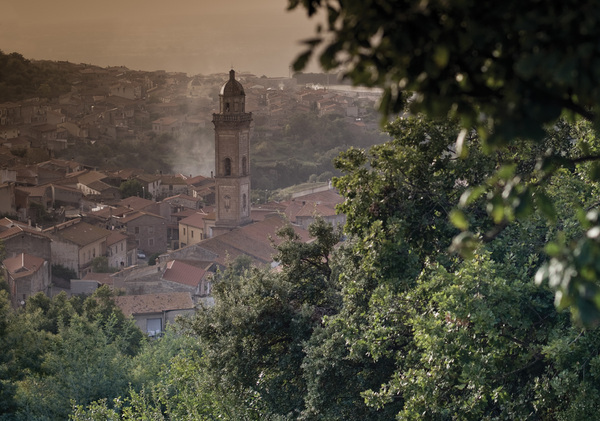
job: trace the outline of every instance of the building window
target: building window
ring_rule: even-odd
[[[224,163],[224,175],[227,176],[231,176],[231,159],[229,158],[225,158]]]
[[[194,231],[189,232],[191,233],[191,238],[194,238]]]
[[[134,230],[134,232],[135,234],[139,234],[139,227],[135,227]]]
[[[154,226],[149,226],[148,229],[148,234],[150,235],[154,234]]]
[[[152,319],[147,319],[147,327],[146,331],[149,336],[154,336],[159,335],[162,331],[162,319],[160,318],[156,318]]]
[[[148,244],[149,246],[153,246],[154,244],[154,239],[152,238],[148,240]]]
[[[186,228],[183,228],[183,234],[185,237],[186,233]]]

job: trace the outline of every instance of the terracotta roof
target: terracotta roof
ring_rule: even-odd
[[[190,185],[194,185],[196,184],[205,182],[207,179],[208,178],[200,175],[196,175],[198,176],[190,177],[185,179],[186,183]]]
[[[186,225],[198,228],[203,228],[204,226],[204,220],[206,216],[208,216],[209,215],[203,212],[195,212],[195,213],[179,221],[179,225],[180,224]]]
[[[50,183],[51,184],[47,184],[47,186],[52,187],[56,190],[60,190],[69,191],[73,193],[77,193],[82,194],[81,190],[80,190],[76,188],[65,185]]]
[[[166,280],[195,287],[200,283],[206,272],[206,271],[202,269],[177,260],[168,261],[165,271],[161,277]]]
[[[110,235],[107,239],[107,246],[110,246],[127,239],[128,237],[118,231],[110,231]]]
[[[31,275],[39,270],[43,265],[45,261],[43,258],[38,257],[23,253],[19,255],[11,258],[7,258],[2,262],[4,266],[12,276],[14,278],[18,278]]]
[[[344,198],[331,188],[329,190],[312,193],[296,197],[290,201],[282,203],[287,206],[286,207],[284,212],[290,221],[295,222],[297,217],[311,217],[315,215],[324,216],[331,216],[336,215],[336,211],[335,206],[343,202]]]
[[[91,215],[101,218],[108,218],[112,216],[121,216],[131,211],[131,209],[126,207],[121,207],[115,208],[111,206],[107,206],[100,210],[90,212],[90,216]]]
[[[119,222],[124,223],[126,223],[134,220],[144,216],[149,216],[157,218],[164,219],[162,216],[147,212],[138,211],[134,211],[129,214],[125,214],[122,218],[119,219]]]
[[[193,215],[197,213],[197,210],[187,208],[179,212],[173,213],[170,215],[173,217],[182,218],[186,218]]]
[[[81,183],[86,185],[90,188],[96,191],[101,192],[113,189],[116,189],[116,187],[110,185],[104,182],[100,181],[91,181],[93,182],[85,183]]]
[[[78,176],[78,181],[79,183],[88,185],[94,182],[102,181],[108,177],[104,174],[96,171],[89,171],[88,173],[82,174]]]
[[[30,197],[44,197],[46,192],[46,186],[26,187],[20,186],[15,188],[20,191],[22,191],[28,193]]]
[[[151,205],[153,205],[156,203],[154,201],[140,197],[134,196],[130,196],[130,197],[123,199],[118,202],[118,205],[132,209],[137,210],[141,210]]]
[[[99,273],[89,272],[81,279],[83,280],[92,281],[96,281],[103,284],[109,285],[113,285],[113,279],[111,275],[113,274],[109,273]]]
[[[244,226],[223,234],[203,241],[187,247],[199,247],[209,251],[218,255],[216,261],[220,264],[225,265],[229,261],[241,255],[247,255],[257,262],[266,263],[270,263],[273,261],[272,257],[275,251],[271,243],[271,238],[277,243],[279,240],[276,235],[277,230],[286,224],[285,219],[279,215],[273,215],[261,221]],[[310,238],[307,231],[300,227],[294,226],[293,229],[301,237],[301,241],[308,241]]]
[[[179,199],[193,201],[201,201],[201,199],[197,197],[195,197],[185,194],[176,194],[178,195],[171,196],[164,199],[163,198],[163,202],[166,201],[170,201]]]
[[[299,217],[311,217],[315,215],[324,216],[332,216],[336,215],[335,205],[328,203],[317,203],[311,202],[303,205],[296,214],[296,218]]]
[[[22,234],[23,233],[28,233],[28,234],[43,238],[49,238],[41,232],[31,228],[20,225],[16,225],[11,227],[4,227],[0,228],[0,240],[6,240]]]
[[[0,219],[0,227],[10,228],[14,226],[19,226],[25,228],[30,228],[27,224],[20,222],[12,220],[6,217]],[[0,228],[0,232],[1,231],[3,230]]]
[[[135,176],[135,178],[143,182],[149,183],[150,182],[154,182],[158,180],[160,180],[160,176],[156,175],[144,174],[139,174]]]
[[[176,292],[174,293],[150,294],[140,295],[118,296],[114,298],[116,304],[123,312],[127,316],[139,314],[157,313],[162,311],[194,309],[194,305],[191,296],[190,292]]]
[[[44,231],[54,237],[57,237],[68,242],[74,243],[79,246],[84,246],[107,237],[111,234],[111,231],[83,222],[78,222],[64,228],[54,231],[54,228],[50,228]]]

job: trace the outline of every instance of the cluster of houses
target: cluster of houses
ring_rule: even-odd
[[[215,273],[238,256],[248,256],[255,265],[276,267],[272,240],[283,225],[290,222],[302,240],[310,241],[306,228],[317,215],[334,224],[344,224],[344,216],[336,214],[335,207],[342,199],[330,186],[306,192],[285,202],[263,204],[258,208],[249,203],[249,126],[253,112],[276,120],[285,114],[283,104],[293,100],[296,106],[317,107],[324,113],[334,103],[343,103],[315,89],[289,89],[295,81],[241,76],[247,84],[248,98],[232,70],[228,81],[218,92],[212,92],[212,85],[223,82],[223,75],[191,79],[179,74],[132,72],[122,68],[102,69],[84,65],[71,93],[52,103],[35,100],[14,104],[0,104],[0,216],[0,242],[3,246],[2,267],[14,308],[24,305],[29,297],[40,292],[53,296],[63,291],[69,294],[90,294],[103,284],[121,293],[115,300],[127,315],[133,316],[141,329],[152,335],[159,333],[176,315],[192,313],[198,304],[211,302],[211,286]],[[106,171],[84,166],[75,161],[50,158],[25,163],[19,151],[25,149],[29,160],[36,149],[50,156],[64,148],[75,147],[80,142],[131,137],[150,130],[160,133],[204,126],[211,117],[215,124],[216,140],[215,172],[210,177],[175,174],[150,174],[134,169]],[[141,196],[121,197],[120,185],[134,179],[144,188]],[[211,114],[217,93],[220,101],[220,112]],[[183,105],[196,104],[182,116]],[[109,271],[96,272],[101,262]],[[231,135],[242,141],[230,143]],[[72,275],[65,280],[64,270]],[[152,121],[150,115],[160,115]]]
[[[8,165],[11,158],[7,151],[35,149],[51,155],[82,143],[109,140],[140,139],[150,132],[175,134],[209,127],[217,98],[218,89],[227,75],[223,74],[189,76],[183,73],[157,71],[151,72],[133,71],[124,67],[103,68],[91,65],[67,63],[73,90],[51,101],[35,98],[18,102],[0,103],[0,166]],[[362,117],[372,110],[381,93],[373,90],[361,90],[342,85],[325,85],[317,83],[298,83],[298,79],[258,77],[249,73],[241,73],[238,78],[246,85],[247,105],[261,129],[275,134],[287,124],[289,115],[315,110],[319,115],[334,114],[346,117],[359,128],[368,124],[376,128],[377,121],[366,122]]]
[[[215,225],[215,179],[200,176],[186,177],[182,175],[154,176],[125,170],[114,173],[84,169],[76,163],[54,159],[34,166],[40,171],[29,168],[30,183],[26,183],[17,173],[13,182],[5,182],[0,187],[0,204],[4,218],[0,220],[0,240],[4,248],[3,267],[13,306],[22,306],[29,297],[39,292],[52,296],[64,291],[70,294],[90,294],[101,285],[105,284],[123,293],[117,300],[121,307],[139,320],[140,327],[150,333],[159,331],[156,320],[146,323],[147,319],[159,314],[163,328],[169,317],[192,311],[200,301],[210,301],[211,282],[215,272],[240,255],[249,256],[256,265],[276,265],[272,260],[273,249],[269,238],[276,238],[276,230],[290,221],[304,240],[309,240],[306,229],[317,214],[334,224],[343,224],[343,215],[337,215],[334,208],[342,199],[334,190],[327,186],[286,201],[265,204],[251,210],[252,223],[217,236],[212,232]],[[159,201],[133,196],[121,199],[115,185],[126,175],[143,183],[147,191],[167,191],[175,193]],[[94,262],[97,257],[105,257],[111,273],[93,273]],[[66,281],[52,274],[55,267],[69,268],[77,277]],[[49,224],[39,219],[39,211],[52,216],[54,222]],[[147,265],[151,255],[156,257],[156,265]],[[61,178],[48,176],[50,172],[62,174]]]

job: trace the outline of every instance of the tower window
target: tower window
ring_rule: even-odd
[[[225,158],[224,163],[224,175],[227,176],[231,176],[231,159],[229,158]]]
[[[244,176],[247,175],[247,158],[244,156],[242,159],[242,172]]]
[[[228,112],[230,111],[230,105],[228,101],[226,104],[225,102],[225,111]]]

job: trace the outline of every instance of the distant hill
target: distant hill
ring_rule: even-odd
[[[71,88],[71,80],[76,74],[77,66],[73,64],[64,62],[38,61],[31,61],[26,59],[20,54],[15,52],[6,54],[0,50],[0,103],[7,102],[14,102],[36,97],[43,98],[51,98],[69,92]]]

